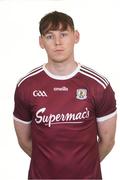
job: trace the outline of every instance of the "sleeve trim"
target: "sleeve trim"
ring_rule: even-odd
[[[114,111],[114,112],[105,116],[97,118],[97,122],[102,122],[108,120],[110,118],[114,117],[117,113],[117,111]]]
[[[13,119],[18,122],[25,124],[31,124],[32,121],[25,121],[18,118],[14,116],[13,115]]]

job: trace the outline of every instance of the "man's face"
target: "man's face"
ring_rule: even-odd
[[[40,37],[40,46],[46,50],[48,56],[48,60],[51,61],[58,62],[62,62],[71,58],[73,58],[74,54],[74,46],[79,40],[79,33],[76,31],[72,31],[69,26],[66,30],[52,30],[48,31],[45,35]]]

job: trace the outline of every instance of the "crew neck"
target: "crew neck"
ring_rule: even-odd
[[[77,63],[77,66],[75,70],[71,73],[67,75],[62,75],[64,76],[60,75],[56,75],[52,73],[49,71],[48,70],[45,66],[47,65],[45,64],[43,64],[43,69],[46,74],[53,79],[60,80],[65,80],[69,79],[73,77],[79,72],[80,68],[80,63]]]

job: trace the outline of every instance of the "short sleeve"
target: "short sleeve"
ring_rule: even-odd
[[[103,92],[102,91],[102,95],[99,95],[99,93],[101,93],[100,91],[98,94],[98,95],[100,98],[98,98],[96,105],[96,112],[97,122],[105,121],[106,120],[113,117],[116,113],[116,105],[115,94],[113,90],[110,85],[110,83]]]
[[[15,91],[14,100],[14,109],[13,116],[14,120],[18,121],[22,123],[28,124],[31,123],[31,119],[32,119],[30,110],[30,106],[27,100],[27,94],[25,93],[23,88],[17,86]]]

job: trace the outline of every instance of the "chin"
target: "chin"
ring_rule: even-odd
[[[55,63],[62,63],[68,61],[65,59],[56,59],[58,60],[55,59],[51,60]]]
[[[61,63],[66,62],[69,58],[70,57],[60,56],[56,56],[50,59],[52,60],[52,61],[56,63]]]

